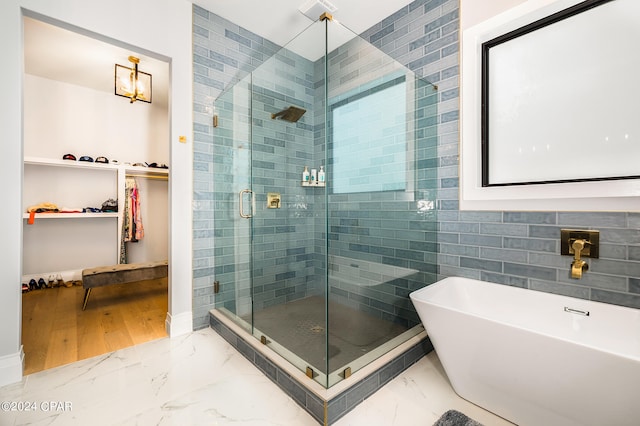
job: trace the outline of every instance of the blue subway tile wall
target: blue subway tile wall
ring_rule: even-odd
[[[365,39],[356,38],[328,54],[328,118],[319,115],[319,121],[328,123],[316,132],[316,157],[326,159],[327,180],[328,221],[326,225],[319,219],[316,223],[317,229],[327,232],[316,232],[317,242],[323,253],[328,244],[329,290],[332,300],[409,328],[420,322],[408,298],[408,293],[436,279],[436,244],[435,199],[437,179],[437,91],[430,83],[420,80],[414,81],[415,76],[403,66],[381,52]],[[369,125],[367,114],[357,116],[353,111],[360,112],[370,107],[377,94],[402,84],[415,84],[414,89],[404,89],[414,106],[401,116],[401,134],[396,134],[393,125],[380,132],[389,139],[377,140],[378,133],[356,130],[364,124],[371,127],[381,121],[379,114]],[[340,137],[336,111],[345,108],[349,119],[348,136]],[[405,171],[396,175],[397,180],[379,179],[392,166],[402,166]],[[386,38],[393,26],[385,26],[372,37],[378,39]],[[389,19],[407,17],[409,10],[402,10]],[[376,108],[375,115],[386,109],[389,105]],[[385,114],[390,115],[401,108],[393,107]],[[316,67],[324,67],[324,59],[320,59]],[[322,267],[318,265],[317,274],[324,274]],[[318,111],[324,111],[323,105],[318,105]],[[345,148],[345,143],[351,144],[354,148]],[[383,102],[391,103],[387,95]],[[357,103],[365,99],[366,106]],[[407,133],[406,126],[415,129]],[[326,146],[324,132],[328,132]]]
[[[253,220],[253,308],[256,310],[306,297],[320,292],[313,264],[314,233],[313,228],[314,198],[309,191],[301,186],[302,170],[313,160],[314,96],[313,62],[285,49],[284,48],[252,72],[252,151],[251,160],[253,168],[252,188],[256,196],[256,211]],[[307,110],[296,123],[271,118],[274,114],[291,106]],[[280,197],[280,209],[267,208],[267,193],[277,193]]]
[[[415,32],[413,28],[431,25],[440,13],[424,7],[411,9],[407,6],[355,39],[331,52],[328,57],[328,126],[317,132],[316,146],[320,147],[328,131],[327,147],[317,148],[316,155],[326,155],[328,215],[326,235],[318,232],[318,247],[328,236],[329,264],[329,291],[332,299],[375,316],[410,327],[420,322],[408,297],[409,292],[434,281],[437,276],[437,226],[435,210],[438,187],[437,171],[438,161],[438,90],[425,79],[416,81],[414,109],[405,112],[415,133],[408,134],[403,151],[409,152],[407,158],[392,145],[382,146],[378,156],[374,135],[360,132],[339,140],[336,136],[339,129],[334,111],[343,106],[354,109],[365,109],[356,102],[365,97],[368,108],[376,93],[398,83],[413,82],[413,72],[407,72],[406,66],[391,60],[374,46],[394,45],[416,41],[405,36]],[[397,179],[392,186],[373,188],[376,184],[375,175],[391,167],[401,167],[406,178]],[[361,157],[370,157],[371,167],[356,168]],[[352,143],[354,147],[352,153],[337,144]],[[352,119],[351,128],[356,129],[363,120]],[[433,32],[433,39],[442,42],[439,29]],[[392,165],[383,163],[388,158],[393,159]],[[385,135],[392,135],[391,129],[385,129]],[[348,163],[347,169],[341,165],[340,161]],[[366,140],[358,141],[365,134]]]
[[[640,308],[640,218],[640,214],[633,212],[562,212],[460,211],[458,206],[459,86],[459,0],[418,0],[407,6],[408,13],[398,13],[366,32],[363,36],[396,59],[439,86],[438,169],[438,255],[439,277],[462,276],[509,285],[632,307]],[[600,231],[601,248],[600,259],[587,260],[591,267],[581,280],[571,279],[569,273],[571,258],[560,255],[560,228],[595,229]],[[381,38],[376,34],[392,25],[395,30]]]
[[[634,307],[640,307],[640,214],[633,212],[598,213],[570,212],[460,211],[458,199],[459,121],[459,0],[416,0],[362,34],[363,38],[426,79],[438,85],[438,103],[437,134],[431,136],[435,144],[435,155],[426,154],[421,165],[437,165],[437,173],[424,173],[421,177],[437,199],[438,223],[436,230],[424,229],[424,241],[437,242],[438,276],[461,276]],[[194,324],[195,328],[206,325],[206,314],[213,305],[211,282],[216,272],[224,272],[224,261],[218,268],[214,260],[216,256],[234,256],[232,245],[213,246],[213,235],[234,241],[228,227],[214,227],[214,206],[219,205],[221,215],[238,207],[222,197],[214,191],[213,169],[225,171],[216,180],[232,179],[232,165],[225,160],[225,153],[213,144],[211,121],[213,99],[232,83],[240,80],[279,49],[271,43],[250,35],[247,31],[194,5],[194,171]],[[375,256],[412,262],[417,260],[391,257],[390,250],[410,250],[402,240],[411,240],[415,230],[424,226],[424,221],[411,215],[417,206],[409,206],[392,217],[361,217],[365,206],[381,216],[382,200],[361,200],[351,208],[338,209],[331,215],[329,230],[314,217],[312,253],[308,253],[316,276],[322,275],[324,266],[318,255],[326,251],[325,238],[351,256],[365,261]],[[559,229],[566,228],[599,228],[602,242],[601,259],[589,260],[590,270],[581,281],[569,278],[570,259],[559,255]],[[315,104],[311,109],[313,141],[312,151],[300,154],[313,156],[309,162],[319,166],[325,157],[324,106]],[[388,228],[378,228],[380,244],[371,244],[370,221],[387,220]],[[319,194],[306,194],[315,211],[323,211],[325,200]],[[283,139],[264,137],[264,150],[284,144]],[[316,78],[310,90],[324,92],[323,78]],[[352,239],[340,247],[337,233],[345,229],[352,231],[340,235]],[[324,64],[317,61],[311,74],[321,77]],[[349,203],[336,197],[334,203]]]
[[[195,188],[194,200],[194,293],[195,326],[200,326],[214,302],[240,315],[248,314],[252,307],[257,309],[323,292],[326,273],[326,237],[335,240],[332,253],[338,257],[362,261],[358,268],[336,264],[347,279],[333,296],[346,295],[341,301],[381,317],[412,326],[419,321],[408,298],[408,292],[434,280],[436,271],[435,218],[434,214],[437,156],[436,111],[437,94],[429,84],[416,83],[415,131],[416,182],[411,194],[393,191],[362,193],[328,199],[332,218],[327,232],[325,209],[327,205],[323,190],[301,187],[299,183],[302,167],[326,167],[324,92],[324,83],[328,80],[334,98],[369,83],[371,63],[359,59],[378,50],[360,39],[331,54],[329,79],[324,76],[324,59],[312,63],[288,51],[265,50],[258,37],[194,5],[194,23],[196,107]],[[256,195],[257,212],[252,230],[247,224],[239,226],[235,215],[240,206],[236,194],[250,182]],[[270,115],[290,105],[302,107],[308,111],[299,122],[293,124],[271,119]],[[267,191],[282,194],[282,210],[265,209]],[[241,54],[254,47],[250,58],[260,57],[263,61],[249,61],[241,55],[229,56],[230,49],[223,49],[220,40],[235,47]],[[347,276],[351,274],[377,284],[381,286],[369,292]],[[250,137],[253,171],[249,171],[242,156]],[[410,200],[421,198],[431,208],[415,212]],[[222,291],[213,298],[211,285],[214,279],[220,282]],[[209,120],[214,113],[219,117],[219,127],[212,131]],[[248,242],[251,235],[255,244],[253,254]],[[199,79],[199,73],[217,82]],[[386,158],[381,154],[373,160],[381,162]],[[248,284],[251,277],[254,283],[253,292]],[[382,146],[381,153],[394,149]]]
[[[194,78],[194,123],[193,266],[193,302],[194,328],[207,327],[208,314],[215,304],[226,307],[240,315],[250,311],[250,270],[249,245],[250,231],[248,222],[236,227],[239,204],[238,191],[249,186],[250,171],[246,166],[246,154],[250,136],[250,73],[278,52],[280,47],[194,4],[193,10]],[[267,157],[270,152],[274,154],[278,144],[284,144],[285,138],[278,138],[276,144],[264,135],[263,142],[256,151],[265,168],[275,167],[276,161]],[[220,281],[221,293],[213,295],[213,280]],[[261,227],[260,232],[276,232],[276,225]],[[214,130],[212,119],[215,114],[219,119],[219,127]],[[277,183],[264,180],[260,184],[268,185]],[[267,105],[270,101],[265,99],[263,103]],[[261,248],[269,249],[268,245]]]

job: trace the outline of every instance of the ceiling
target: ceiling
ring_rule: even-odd
[[[340,35],[335,38],[334,44],[338,46],[347,41],[356,34],[360,34],[382,20],[396,12],[414,0],[393,0],[374,2],[370,0],[271,0],[267,1],[251,0],[191,0],[196,4],[266,39],[283,47],[313,23],[312,19],[304,15],[299,9],[307,9],[311,4],[327,2],[336,8],[332,15],[336,21],[349,30],[342,30]],[[299,44],[291,49],[313,60],[320,56],[314,52],[313,47],[319,44],[315,43],[304,47]],[[314,20],[319,18],[319,14],[314,16]]]
[[[113,93],[114,85],[115,64],[131,67],[128,57],[132,55],[140,58],[139,70],[152,75],[152,102],[166,105],[168,101],[169,63],[145,54],[140,51],[101,40],[29,17],[24,17],[24,65],[26,73],[53,80],[77,85],[104,92]]]
[[[153,75],[153,102],[168,102],[169,64],[164,61],[127,46],[121,45],[47,23],[25,16],[24,28],[25,66],[26,73],[54,80],[80,85],[104,92],[113,92],[114,67],[116,63],[129,67],[128,55],[140,57],[139,69]],[[280,46],[287,45],[291,40],[297,39],[287,47],[313,60],[321,55],[313,46],[322,46],[315,41],[319,38],[309,31],[314,43],[307,43],[303,37],[295,37],[314,22],[298,10],[304,4],[310,4],[305,0],[191,0],[196,4]],[[370,0],[332,0],[331,4],[337,8],[333,14],[336,21],[348,28],[335,32],[333,44],[338,45],[361,33],[411,2],[411,0],[395,0],[376,3],[374,8]]]

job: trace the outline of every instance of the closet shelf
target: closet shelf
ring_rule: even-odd
[[[157,177],[168,178],[169,171],[168,169],[154,168],[143,167],[137,166],[137,167],[126,165],[122,167],[124,168],[125,176],[131,176],[138,177],[136,176],[149,177]]]
[[[47,166],[101,170],[99,169],[116,171],[123,170],[126,175],[151,176],[168,177],[169,173],[169,169],[143,167],[141,166],[134,166],[127,164],[107,164],[99,163],[67,160],[36,157],[27,157],[24,158],[24,164],[46,166]]]
[[[117,170],[120,165],[90,162],[67,160],[36,157],[24,157],[24,164],[50,166],[76,168],[94,169]]]
[[[118,218],[118,212],[106,212],[104,213],[36,213],[35,216],[36,219],[74,219],[80,218],[84,219],[91,218]],[[28,219],[30,215],[29,213],[23,213],[23,219]]]

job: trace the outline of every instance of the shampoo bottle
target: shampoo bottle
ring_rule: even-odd
[[[311,185],[316,185],[317,183],[317,169],[311,169],[311,175],[310,179]]]
[[[302,180],[303,184],[307,185],[309,184],[310,176],[308,168],[308,166],[305,166],[302,175]]]
[[[321,167],[320,165],[320,169],[318,173],[318,183],[322,185],[325,183],[325,172],[322,165]]]

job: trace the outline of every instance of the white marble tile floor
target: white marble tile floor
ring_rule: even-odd
[[[26,376],[22,382],[0,388],[0,426],[31,425],[248,425],[264,426],[277,425],[318,425],[315,420],[231,346],[211,329],[204,329],[180,337],[162,339]],[[458,397],[451,388],[433,351],[374,394],[337,422],[337,426],[380,425],[430,425],[447,409],[457,409],[487,426],[502,426],[511,424]]]

